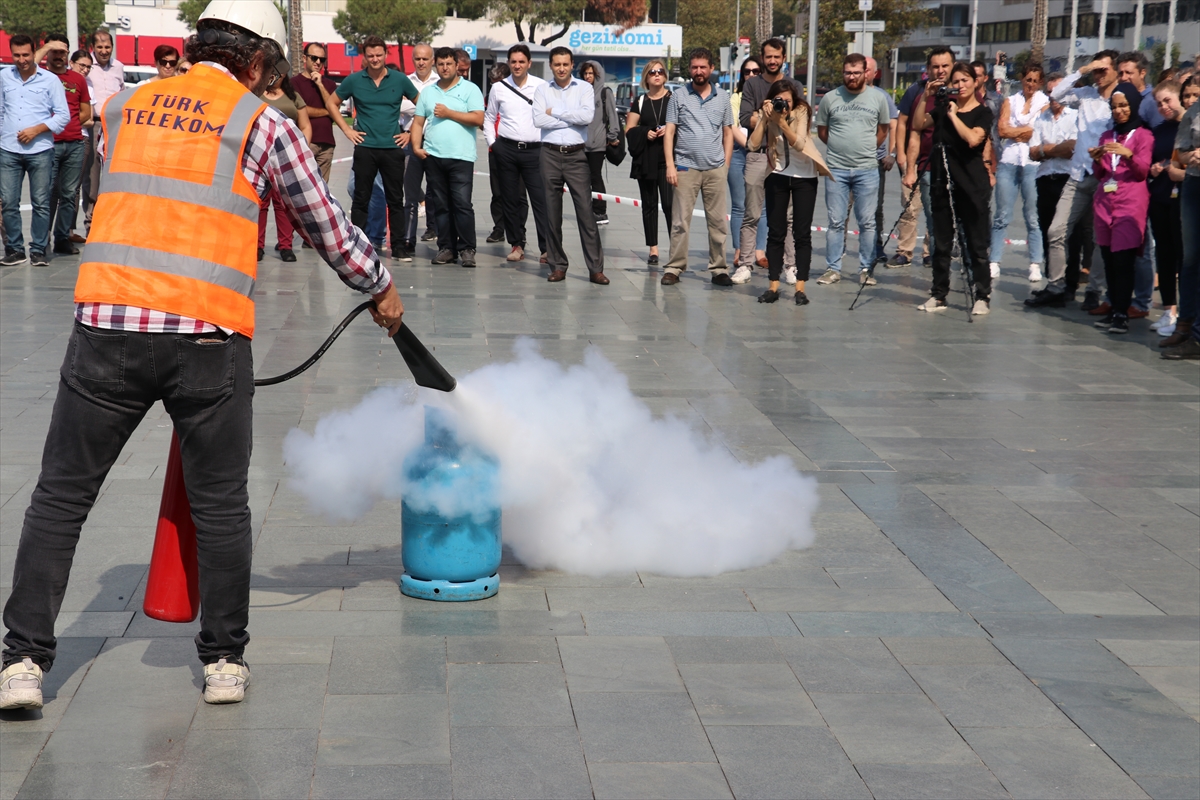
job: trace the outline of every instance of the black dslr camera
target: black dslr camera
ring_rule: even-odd
[[[783,97],[777,96],[772,99],[772,107],[775,113],[782,114],[786,114],[787,110],[787,102]]]
[[[947,108],[950,102],[957,93],[949,85],[942,85],[935,91],[935,106],[939,108]]]

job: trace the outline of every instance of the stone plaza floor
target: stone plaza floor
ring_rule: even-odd
[[[488,183],[475,180],[480,268],[432,267],[427,244],[412,264],[389,263],[406,305],[405,320],[454,375],[509,358],[516,337],[531,336],[549,359],[573,364],[597,346],[656,414],[677,414],[747,463],[782,453],[821,485],[815,545],[757,569],[692,580],[630,572],[599,579],[528,569],[506,557],[499,596],[472,604],[436,604],[400,596],[399,506],[384,503],[358,522],[338,525],[312,513],[287,484],[281,439],[383,384],[412,382],[400,357],[365,318],[352,326],[317,367],[292,382],[257,390],[251,491],[255,543],[247,699],[239,706],[205,706],[190,625],[151,621],[140,610],[172,427],[157,405],[122,452],[84,529],[59,623],[61,656],[47,677],[44,711],[0,717],[0,798],[176,797],[181,798],[1197,798],[1200,793],[1200,377],[1197,362],[1163,362],[1145,320],[1121,339],[1097,332],[1078,310],[1027,312],[1024,249],[1010,248],[989,316],[970,323],[958,291],[947,314],[918,314],[930,277],[921,267],[882,271],[856,311],[847,311],[857,284],[814,285],[824,266],[824,234],[815,234],[810,306],[757,304],[766,276],[727,290],[709,285],[702,218],[692,228],[693,270],[670,288],[646,264],[639,210],[610,204],[603,234],[610,287],[588,284],[571,213],[564,228],[573,263],[565,283],[549,284],[535,262],[505,265],[506,245],[486,245]],[[33,488],[69,331],[77,258],[57,257],[49,269],[4,268],[0,280],[0,598],[7,597],[22,517]],[[256,374],[276,375],[304,359],[359,300],[308,249],[287,265],[268,249],[257,282]],[[721,474],[662,474],[662,492],[722,492]],[[609,169],[611,192],[636,197],[627,166]],[[888,184],[887,225],[899,210],[896,174]],[[334,190],[344,203],[349,164],[336,164]],[[814,224],[828,225],[821,201]]]

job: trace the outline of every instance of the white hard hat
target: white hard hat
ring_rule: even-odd
[[[275,3],[270,0],[212,0],[197,21],[197,25],[206,20],[218,20],[234,24],[262,38],[273,40],[287,57],[288,39],[286,27]]]

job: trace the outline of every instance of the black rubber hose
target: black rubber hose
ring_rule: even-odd
[[[319,360],[345,329],[360,313],[374,305],[373,301],[367,301],[358,306],[337,325],[329,336],[315,353],[299,366],[286,373],[277,376],[255,380],[254,386],[266,386],[278,384],[289,380],[304,372]]]

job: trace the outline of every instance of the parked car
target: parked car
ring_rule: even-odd
[[[622,126],[624,126],[627,115],[636,99],[645,93],[640,84],[625,82],[621,82],[616,85],[615,92],[615,104]]]
[[[157,69],[152,66],[124,66],[124,84],[125,88],[130,88],[157,75]]]

